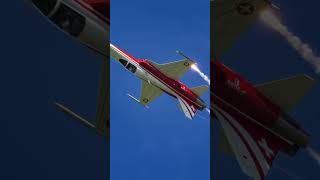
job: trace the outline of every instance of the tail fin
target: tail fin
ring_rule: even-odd
[[[207,91],[208,91],[209,87],[205,85],[201,86],[197,86],[199,87],[190,88],[192,89],[190,90],[198,96],[201,96],[203,94]]]
[[[261,85],[257,85],[256,88],[264,95],[270,100],[284,110],[289,111],[306,95],[316,82],[313,79],[306,75],[298,75],[296,76],[287,78],[287,79],[278,80],[267,83]]]

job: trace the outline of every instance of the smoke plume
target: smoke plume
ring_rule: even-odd
[[[191,67],[191,68],[199,74],[208,84],[209,86],[210,84],[210,80],[207,75],[204,74],[199,68],[196,64],[192,64]]]
[[[316,73],[320,74],[320,57],[317,56],[309,45],[309,44],[303,42],[300,38],[289,31],[288,27],[283,24],[271,11],[263,11],[261,15],[261,19],[267,24],[282,35],[288,42],[301,56],[304,59],[311,64],[314,68]]]

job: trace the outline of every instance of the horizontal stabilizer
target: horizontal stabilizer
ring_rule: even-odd
[[[190,90],[198,96],[201,96],[203,94],[207,91],[208,91],[209,87],[205,85],[201,86],[197,86],[199,87],[190,88],[192,89]]]
[[[259,85],[256,86],[259,92],[260,92],[270,100],[281,108],[286,111],[288,111],[292,110],[295,105],[308,93],[313,86],[314,86],[315,82],[313,79],[306,75],[299,75],[285,79],[279,80]]]

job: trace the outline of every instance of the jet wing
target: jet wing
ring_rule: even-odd
[[[146,106],[151,102],[161,95],[164,92],[161,89],[143,80],[142,83],[140,98],[140,103],[145,106]]]
[[[244,32],[249,28],[249,26],[255,22],[258,17],[260,12],[268,7],[271,4],[265,0],[211,0],[211,31],[212,35],[211,38],[211,42],[213,43],[211,52],[213,52],[214,57],[212,58],[218,59],[230,48],[232,47],[235,42],[240,36]]]
[[[153,62],[149,62],[164,74],[169,77],[175,80],[179,80],[190,68],[191,66],[194,62],[188,59],[184,59],[184,60],[177,61],[169,63],[163,64],[158,64]]]
[[[263,180],[267,174],[277,154],[282,147],[285,142],[261,126],[257,124],[250,120],[246,120],[245,118],[241,119],[241,114],[237,119],[233,118],[230,114],[219,108],[215,106],[215,115],[220,121],[224,131],[224,136],[226,136],[219,140],[228,141],[226,142],[218,142],[225,145],[221,148],[227,148],[223,152],[232,152],[235,156],[243,172],[249,176],[256,180]]]

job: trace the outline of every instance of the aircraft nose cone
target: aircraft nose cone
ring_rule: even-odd
[[[47,15],[53,10],[57,3],[57,0],[28,0],[30,1],[45,15]]]

